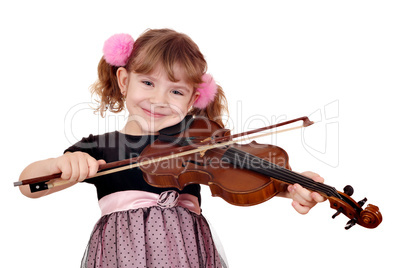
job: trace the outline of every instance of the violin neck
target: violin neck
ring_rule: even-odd
[[[227,150],[221,160],[231,163],[235,168],[239,168],[251,170],[267,176],[288,184],[293,184],[298,183],[303,187],[312,191],[318,192],[327,196],[328,197],[334,197],[341,198],[337,190],[333,187],[315,181],[307,177],[266,160],[248,153],[236,148],[231,147]]]

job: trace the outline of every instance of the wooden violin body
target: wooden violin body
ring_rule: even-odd
[[[181,190],[186,186],[190,184],[201,184],[208,185],[213,196],[219,196],[229,203],[234,205],[243,206],[249,206],[258,204],[266,201],[273,197],[280,192],[286,190],[287,185],[279,181],[269,178],[265,175],[251,170],[247,168],[242,168],[239,173],[240,166],[234,169],[234,165],[224,158],[228,154],[228,150],[236,149],[248,153],[286,168],[290,169],[288,162],[288,156],[285,150],[276,146],[264,144],[259,144],[254,141],[249,144],[234,144],[229,147],[217,148],[200,153],[196,153],[177,158],[162,161],[140,167],[143,172],[145,180],[151,185],[158,187],[174,187]],[[188,131],[180,134],[190,137],[197,137],[197,141],[209,139],[211,135],[216,138],[220,137],[229,133],[227,129],[221,129],[215,122],[200,120],[196,120]],[[170,146],[163,142],[157,140],[155,143],[145,149],[142,154],[147,155],[157,153],[162,147]],[[181,146],[173,142],[168,150],[173,150]],[[246,163],[247,159],[236,159],[242,161],[241,165],[249,165],[254,163]],[[210,132],[204,132],[207,128]]]
[[[289,157],[285,150],[277,146],[252,142],[248,144],[235,144],[209,149],[180,157],[160,161],[139,167],[143,172],[145,180],[151,185],[158,187],[173,187],[181,189],[190,184],[201,184],[208,185],[213,196],[219,196],[232,205],[249,206],[259,204],[268,200],[281,192],[286,191],[289,184],[297,183],[310,190],[318,192],[329,199],[331,208],[338,210],[333,218],[342,213],[351,219],[346,226],[347,230],[356,223],[367,228],[374,228],[382,222],[382,216],[377,206],[368,205],[366,209],[361,209],[365,201],[356,202],[347,194],[338,191],[334,188],[318,182],[291,171],[289,163]],[[188,141],[189,136],[191,142],[197,143],[221,138],[229,134],[229,130],[223,129],[213,121],[202,119],[195,119],[191,123],[191,127],[180,133],[168,143],[158,140],[143,151],[141,155],[157,155],[160,150],[174,152],[183,145],[183,141],[187,141],[186,145],[191,145]]]

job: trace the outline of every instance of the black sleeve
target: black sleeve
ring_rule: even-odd
[[[80,141],[66,149],[63,153],[70,152],[74,152],[78,151],[87,153],[96,159],[101,159],[101,156],[99,151],[98,140],[97,136],[93,136],[92,134],[85,138],[82,138],[81,141]]]

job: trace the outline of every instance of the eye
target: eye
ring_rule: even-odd
[[[153,83],[149,81],[145,80],[141,82],[147,86],[153,86]]]
[[[183,93],[181,91],[177,90],[172,90],[171,92],[176,95],[183,95]]]

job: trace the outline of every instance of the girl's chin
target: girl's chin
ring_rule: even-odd
[[[148,122],[148,124],[144,125],[141,126],[143,134],[158,134],[160,130],[178,124],[182,119],[178,118],[180,117],[176,117],[174,118],[165,118],[165,120],[158,120],[156,119]]]
[[[158,117],[153,117],[145,115],[146,116],[140,116],[138,114],[134,115],[130,115],[128,120],[126,124],[126,130],[130,132],[134,132],[141,135],[152,134],[157,134],[162,129],[178,124],[183,118],[177,114],[166,115]]]

